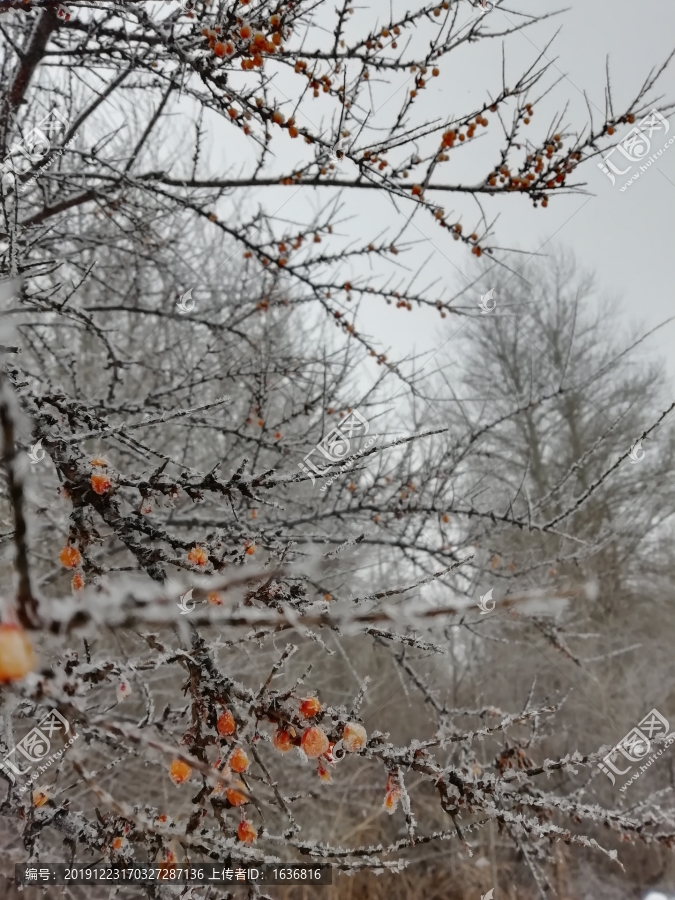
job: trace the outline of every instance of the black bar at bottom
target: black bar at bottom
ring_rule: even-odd
[[[183,865],[171,864],[144,865],[140,864],[125,865],[41,863],[33,865],[15,864],[15,885],[45,884],[66,885],[88,885],[97,884],[110,885],[168,883],[199,885],[250,883],[273,885],[301,884],[332,885],[332,867],[328,865],[279,864],[253,866],[249,864],[217,863]]]

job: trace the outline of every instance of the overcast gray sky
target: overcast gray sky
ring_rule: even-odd
[[[535,251],[551,239],[572,248],[582,265],[595,271],[599,293],[615,299],[616,321],[607,323],[609,328],[632,323],[651,328],[675,313],[671,267],[675,219],[675,143],[623,194],[619,189],[624,180],[618,175],[615,187],[593,162],[580,170],[591,194],[553,198],[547,210],[534,209],[530,201],[522,197],[488,198],[484,204],[488,214],[500,216],[495,233],[496,243]],[[670,0],[648,0],[639,4],[623,0],[573,0],[568,10],[524,33],[512,35],[506,41],[507,78],[521,71],[559,31],[546,54],[562,81],[541,107],[551,113],[569,103],[566,121],[578,126],[588,121],[585,93],[598,124],[605,110],[606,62],[609,66],[615,111],[626,107],[652,69],[662,64],[675,46],[675,4]],[[499,87],[501,76],[501,38],[467,49],[465,70],[443,71],[425,98],[431,115],[467,110],[466,99]],[[436,314],[417,310],[383,318],[380,306],[363,312],[368,329],[392,346],[394,356],[435,347],[448,333]],[[471,258],[461,244],[449,244],[424,215],[414,218],[421,243],[406,261],[410,268],[425,261],[424,278],[436,275],[454,286],[464,283],[459,273]],[[389,201],[369,195],[366,203],[361,196],[362,209],[353,212],[363,223],[386,222],[394,213]],[[648,347],[664,356],[675,347],[675,321],[651,338]],[[666,101],[675,99],[675,62],[662,76],[656,91]],[[509,3],[511,10],[552,11],[563,7],[549,2]],[[497,10],[489,14],[498,28],[517,20],[517,13]],[[652,135],[652,153],[675,134],[675,117],[671,116],[668,138]],[[445,196],[437,198],[447,207],[462,209],[468,223],[475,217],[475,207],[452,205]],[[485,141],[485,159],[494,164],[494,154]],[[669,360],[670,371],[675,379],[675,360]],[[538,124],[542,125],[546,112],[539,112]]]

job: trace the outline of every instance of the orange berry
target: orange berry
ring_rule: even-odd
[[[245,772],[249,766],[249,760],[245,751],[241,748],[237,746],[230,757],[229,764],[230,768],[235,772],[239,774]]]
[[[322,781],[326,783],[332,783],[332,776],[330,771],[325,764],[322,759],[319,759],[317,770],[317,774]]]
[[[240,781],[235,781],[235,787],[231,787],[226,790],[226,797],[229,803],[234,807],[238,807],[247,803],[248,799],[245,792],[247,787]]]
[[[59,558],[63,566],[67,568],[74,568],[81,564],[82,558],[79,550],[75,547],[68,545],[62,549],[59,555]]]
[[[245,551],[247,555],[253,555],[255,552],[255,545],[253,544],[249,544],[251,545],[247,546]]]
[[[303,734],[301,740],[301,747],[309,759],[317,758],[325,753],[329,748],[329,742],[328,738],[322,729],[316,725],[307,729]]]
[[[233,715],[228,709],[222,712],[217,721],[217,731],[222,736],[227,736],[233,734],[236,728],[236,724]]]
[[[251,28],[247,25],[243,25],[240,29],[239,33],[241,38],[245,40],[249,39],[251,35]]]
[[[190,766],[181,759],[176,758],[171,762],[169,771],[170,777],[174,784],[179,785],[185,781],[190,777],[192,770]]]
[[[207,594],[207,600],[209,604],[216,605],[222,605],[223,601],[221,596],[217,591],[212,591]]]
[[[613,126],[609,126],[607,129],[607,133],[612,136],[615,132],[615,128]]]
[[[226,45],[222,42],[219,41],[214,44],[213,50],[215,55],[221,58],[226,55]]]
[[[343,733],[342,742],[343,746],[347,752],[356,752],[364,747],[367,739],[367,734],[365,728],[357,722],[348,722],[345,726]]]
[[[77,591],[82,589],[84,585],[84,578],[82,574],[77,571],[73,576],[71,582],[71,586],[74,591]]]
[[[231,106],[228,110],[229,116],[233,119],[237,118],[238,113],[236,109],[232,107]]]
[[[300,715],[306,718],[312,718],[320,712],[322,707],[320,701],[315,697],[311,697],[302,700],[299,707]]]
[[[273,114],[273,121],[277,124],[283,124],[285,116],[281,112],[277,111],[276,110]]]
[[[120,850],[124,843],[124,837],[118,836],[112,839],[111,845],[112,849],[116,850]]]
[[[32,794],[32,801],[34,806],[38,808],[43,806],[48,801],[49,797],[47,790],[40,788],[36,788]]]
[[[257,47],[263,48],[266,46],[267,42],[265,35],[260,32],[258,32],[254,35],[253,42]]]
[[[412,194],[416,196],[421,196],[422,192],[422,186],[417,184],[416,184],[412,186]]]
[[[187,558],[190,563],[200,566],[205,566],[208,562],[208,555],[203,548],[195,546],[188,553]]]
[[[103,474],[93,474],[90,479],[90,483],[92,488],[97,494],[102,495],[110,490],[111,484],[109,477]]]
[[[384,808],[391,814],[395,811],[402,793],[400,786],[397,779],[394,775],[389,774],[387,779],[386,788],[386,792],[384,802]]]
[[[276,440],[280,440],[282,437],[282,432],[278,431],[277,430],[274,434],[275,441]]]
[[[449,517],[446,513],[442,516],[442,520],[444,523],[448,523],[449,521]]]
[[[240,841],[246,844],[253,843],[257,838],[257,831],[253,825],[247,820],[240,821],[237,831],[237,834]]]
[[[272,743],[275,749],[283,753],[287,752],[293,748],[294,744],[291,736],[289,732],[280,728],[274,732],[272,739]]]
[[[299,132],[296,126],[290,126],[288,130],[291,138],[295,138],[298,136]]]

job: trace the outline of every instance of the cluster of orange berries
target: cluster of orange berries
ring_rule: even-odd
[[[473,120],[466,123],[466,134],[461,131],[451,129],[443,133],[441,143],[442,149],[452,149],[456,139],[463,143],[467,138],[470,139],[474,136],[477,124],[487,128],[488,123],[488,119],[479,113]]]
[[[295,746],[300,746],[308,759],[317,759],[319,778],[330,783],[331,779],[327,764],[334,762],[332,754],[333,745],[324,731],[319,725],[312,725],[302,732],[299,742],[296,730],[293,726],[280,727],[273,733],[272,742],[275,749],[282,753],[288,752]],[[364,727],[357,722],[348,722],[343,729],[342,746],[348,752],[357,752],[365,746],[367,735]],[[300,705],[300,714],[305,718],[313,718],[323,709],[317,698],[313,697],[302,701]]]
[[[278,51],[282,51],[282,29],[281,20],[278,15],[271,15],[269,23],[271,34],[269,38],[261,31],[254,31],[252,26],[241,19],[237,20],[238,29],[227,37],[222,35],[220,26],[202,29],[202,36],[207,39],[209,47],[217,58],[231,57],[238,51],[243,57],[241,64],[244,70],[250,70],[263,65],[263,54],[273,55]]]
[[[72,569],[76,569],[82,564],[82,557],[78,548],[68,544],[60,550],[59,558],[61,563],[65,568]],[[73,575],[71,582],[72,589],[75,591],[81,590],[84,586],[85,582],[83,574],[77,570]]]
[[[374,49],[372,48],[383,49],[384,45],[380,39],[370,38],[366,40],[365,45],[367,49]],[[381,30],[381,37],[387,39],[391,36],[391,31],[386,27]],[[401,32],[400,26],[394,26],[392,30],[395,37],[399,36]],[[398,48],[396,40],[393,40],[390,45],[394,49]]]
[[[307,757],[318,761],[318,774],[322,780],[330,782],[331,778],[328,766],[335,761],[331,752],[334,746],[322,728],[317,725],[311,725],[305,729],[299,739],[294,725],[278,726],[272,737],[272,743],[277,752],[286,753],[296,746],[301,747]],[[249,769],[250,762],[245,750],[239,746],[235,746],[224,766],[219,758],[214,769],[229,782],[233,773],[241,775]],[[343,729],[342,746],[347,752],[356,753],[365,746],[367,738],[366,730],[359,722],[347,722]],[[248,790],[243,781],[235,780],[225,787],[224,794],[231,807],[238,808],[250,802]],[[192,766],[177,756],[170,762],[169,775],[173,783],[178,786],[189,780],[192,773]],[[230,710],[225,707],[217,718],[216,729],[220,736],[228,738],[235,734],[237,726],[234,716]],[[298,709],[301,718],[312,720],[322,712],[322,705],[317,697],[312,696],[301,699]],[[244,843],[252,843],[259,837],[256,828],[243,816],[237,830],[238,839]],[[221,781],[212,792],[217,795],[223,792],[223,785]]]
[[[551,160],[555,151],[561,149],[563,145],[561,135],[556,133],[550,142],[546,144],[542,152],[537,154],[529,154],[526,158],[526,170],[518,174],[512,174],[507,166],[503,165],[488,176],[488,185],[494,188],[498,182],[505,185],[507,190],[528,191],[540,177],[544,169],[544,159]],[[564,183],[567,174],[571,173],[581,159],[581,155],[578,151],[571,154],[566,162],[562,161],[553,167],[554,176],[545,182],[547,188],[553,188]],[[542,207],[548,206],[548,198],[544,196],[542,200]]]

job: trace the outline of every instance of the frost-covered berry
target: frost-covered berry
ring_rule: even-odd
[[[245,792],[247,787],[240,781],[236,781],[233,786],[226,790],[226,797],[228,801],[234,808],[245,804],[249,801]]]
[[[312,718],[320,712],[322,708],[320,701],[315,697],[311,697],[302,700],[299,707],[300,715],[306,718]]]
[[[32,796],[32,801],[33,805],[37,808],[41,807],[46,804],[49,798],[49,794],[47,788],[38,787],[33,790]]]
[[[92,488],[97,494],[102,495],[108,492],[111,487],[111,482],[109,477],[104,474],[93,474],[90,479],[90,483]]]
[[[228,710],[224,710],[219,717],[217,721],[217,731],[222,736],[228,736],[233,734],[236,728],[236,724],[232,713]]]
[[[24,631],[18,624],[10,623],[2,623],[0,627],[0,682],[8,682],[22,679],[34,669],[34,657],[32,647]]]
[[[181,759],[176,758],[171,763],[169,772],[170,777],[174,784],[178,785],[189,779],[192,771],[191,767]]]
[[[367,734],[365,728],[360,724],[356,722],[348,722],[345,726],[342,739],[342,745],[347,752],[357,752],[365,746],[367,738]]]
[[[327,765],[323,758],[319,758],[317,770],[317,773],[320,779],[325,783],[332,783],[332,776],[330,770]]]
[[[240,841],[247,844],[253,843],[257,838],[257,831],[253,825],[248,820],[242,820],[239,825],[237,830],[237,834]]]
[[[195,565],[204,566],[208,563],[208,556],[205,550],[200,547],[192,547],[187,556],[189,562]]]
[[[307,757],[311,759],[317,758],[322,755],[328,750],[330,745],[328,738],[322,729],[316,725],[307,729],[303,734],[301,740],[301,746]]]
[[[75,568],[80,565],[82,558],[80,552],[77,548],[67,544],[61,551],[59,555],[60,561],[65,568]]]
[[[239,773],[245,772],[249,765],[249,760],[247,754],[241,747],[236,747],[229,759],[229,766],[234,772]]]
[[[73,576],[71,582],[71,586],[73,591],[77,591],[81,590],[84,586],[85,581],[83,575],[77,571]]]
[[[285,753],[292,749],[294,745],[291,734],[286,730],[279,728],[273,734],[272,741],[274,748],[280,752]]]
[[[385,796],[383,806],[386,811],[390,814],[394,814],[401,796],[401,789],[397,779],[391,773],[387,780]]]

